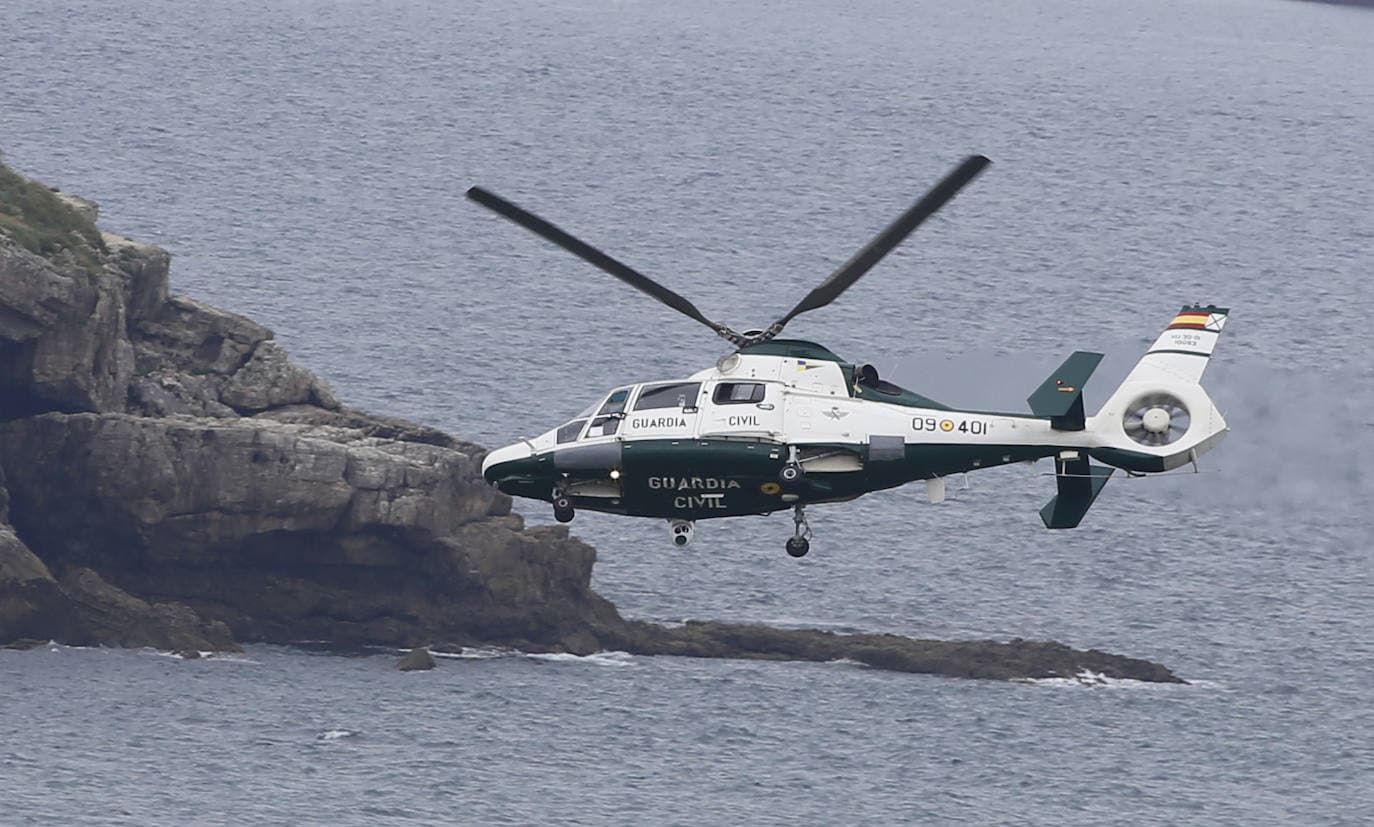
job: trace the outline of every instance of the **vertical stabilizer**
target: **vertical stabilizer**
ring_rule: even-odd
[[[1228,317],[1229,309],[1212,306],[1192,306],[1183,307],[1127,378],[1126,382],[1151,380],[1176,381],[1193,384],[1199,383]]]
[[[1183,307],[1087,426],[1103,442],[1090,451],[1095,459],[1130,471],[1143,472],[1167,471],[1192,462],[1220,441],[1228,427],[1200,382],[1230,312],[1226,307],[1193,305]]]

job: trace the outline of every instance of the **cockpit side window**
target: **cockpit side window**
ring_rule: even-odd
[[[558,429],[556,439],[559,444],[575,441],[581,432],[586,422],[585,418],[568,422]]]
[[[635,411],[652,409],[675,408],[695,408],[700,390],[700,382],[687,382],[644,386],[634,406]]]
[[[723,382],[716,385],[713,395],[713,402],[718,405],[759,403],[764,400],[766,386],[762,383],[732,382]]]

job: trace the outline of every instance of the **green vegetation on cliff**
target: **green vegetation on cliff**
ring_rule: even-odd
[[[0,161],[0,233],[11,237],[21,246],[33,253],[56,259],[63,258],[65,254],[88,271],[100,266],[94,251],[104,251],[105,246],[94,224],[55,195],[49,188],[20,176]]]

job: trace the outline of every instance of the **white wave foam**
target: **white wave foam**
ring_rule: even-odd
[[[1036,678],[1021,679],[1014,682],[1050,687],[1076,687],[1097,688],[1102,687],[1144,689],[1163,689],[1196,686],[1213,687],[1221,685],[1203,681],[1189,681],[1184,684],[1166,683],[1109,677],[1102,673],[1084,669],[1074,677]]]
[[[106,647],[94,646],[80,646],[64,644],[51,640],[46,645],[48,652],[59,653],[65,651],[75,651],[98,650]],[[36,649],[42,647],[34,647]]]
[[[322,732],[317,736],[317,740],[324,741],[332,741],[350,737],[355,737],[359,733],[344,729],[332,729]]]
[[[446,652],[431,650],[431,654],[436,658],[457,659],[470,659],[481,660],[520,656],[524,654],[516,650],[493,647],[477,647],[469,648],[465,647],[457,652]]]
[[[217,652],[210,650],[197,650],[198,657],[189,657],[179,652],[166,650],[160,650],[146,647],[140,650],[142,654],[179,660],[198,660],[211,661],[219,663],[236,663],[257,665],[261,662],[253,660],[245,655],[238,653]]]
[[[458,652],[449,652],[431,651],[436,658],[471,660],[488,660],[506,658],[525,658],[545,662],[586,663],[605,666],[627,666],[633,662],[633,656],[627,652],[619,651],[596,652],[585,656],[566,653],[527,653],[519,650],[495,647],[464,648]]]
[[[634,657],[630,653],[621,651],[607,651],[594,653],[584,656],[566,653],[540,653],[527,655],[532,659],[548,662],[581,663],[602,666],[615,666],[620,667],[633,665]]]
[[[825,662],[829,664],[866,669],[872,668],[867,664],[858,660],[843,657]]]

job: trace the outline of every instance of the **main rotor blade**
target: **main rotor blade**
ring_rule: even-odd
[[[917,202],[810,293],[786,315],[773,324],[769,329],[775,334],[796,315],[828,305],[855,283],[922,223],[952,198],[990,163],[989,158],[975,154],[965,160]]]
[[[632,268],[569,234],[550,223],[490,192],[474,186],[467,191],[467,197],[552,242],[683,314],[709,327],[726,338],[738,335],[728,328],[705,317],[689,300],[638,272]]]

